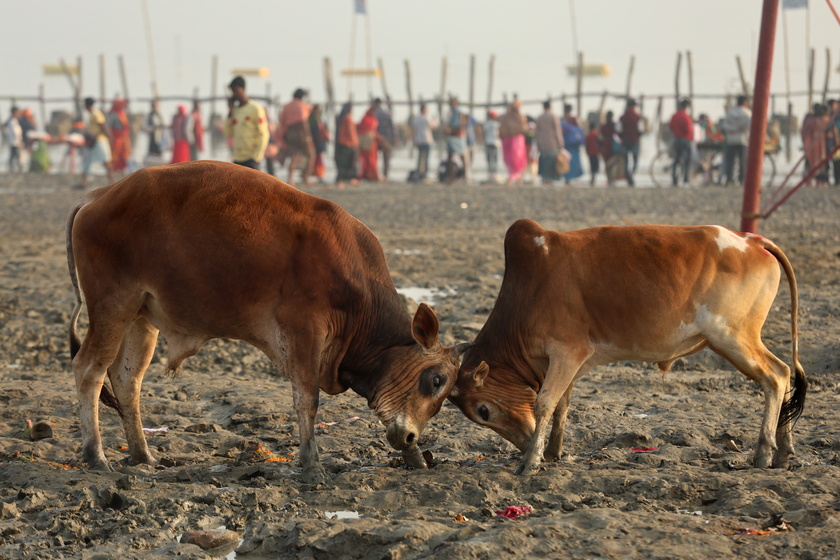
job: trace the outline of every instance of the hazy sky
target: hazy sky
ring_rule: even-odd
[[[486,102],[489,56],[496,54],[494,97],[516,92],[524,99],[541,99],[547,94],[574,93],[575,85],[565,66],[574,63],[570,0],[367,0],[373,62],[382,57],[389,91],[394,99],[406,99],[403,60],[411,60],[414,95],[433,96],[440,90],[442,56],[449,57],[448,91],[467,99],[470,54],[476,54],[476,101]],[[347,98],[347,80],[337,74],[349,66],[352,23],[354,19],[353,0],[244,1],[198,0],[146,0],[150,17],[159,88],[162,95],[191,94],[196,86],[203,97],[211,93],[211,56],[219,55],[219,95],[235,68],[268,67],[269,78],[249,78],[248,90],[252,95],[265,94],[268,86],[286,100],[299,85],[310,89],[314,100],[324,99],[323,57],[332,57],[338,100]],[[740,88],[734,55],[742,56],[750,84],[753,80],[762,4],[761,0],[575,0],[577,42],[588,63],[609,64],[612,76],[584,80],[585,90],[624,92],[630,55],[636,56],[632,93],[673,93],[676,51],[692,51],[695,93],[737,93]],[[57,63],[62,56],[72,63],[82,55],[85,95],[99,96],[99,54],[106,54],[108,96],[121,92],[116,55],[125,56],[131,97],[149,97],[151,77],[141,0],[40,0],[4,0],[2,6],[5,54],[0,59],[0,95],[35,95],[43,82],[47,96],[69,96],[70,89],[64,76],[43,76],[42,65]],[[817,53],[815,88],[821,92],[825,78],[826,48],[832,47],[831,89],[839,90],[840,27],[823,0],[810,0],[810,40]],[[806,90],[806,10],[787,11],[792,90]],[[773,76],[774,92],[785,93],[782,18],[780,13]],[[365,67],[365,18],[357,17],[355,67]],[[368,80],[356,77],[353,89],[356,100],[368,98]],[[702,110],[720,112],[719,102],[697,102]],[[372,82],[372,94],[382,95],[378,81]],[[0,101],[0,109],[5,116],[9,102]],[[687,92],[687,75],[682,75],[682,90]],[[804,108],[804,99],[798,98],[797,110]],[[592,109],[598,102],[594,99],[585,102]],[[617,100],[610,107],[621,109]]]

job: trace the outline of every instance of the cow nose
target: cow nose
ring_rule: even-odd
[[[416,444],[419,434],[419,432],[411,421],[402,416],[398,416],[387,429],[386,436],[389,443],[394,449],[399,450],[407,449]]]

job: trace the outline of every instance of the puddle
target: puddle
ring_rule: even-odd
[[[360,518],[360,514],[356,511],[346,510],[339,510],[337,511],[323,511],[324,514],[327,519],[356,519]]]
[[[424,302],[428,304],[433,305],[438,302],[440,298],[452,296],[457,293],[454,289],[431,288],[426,288],[414,286],[408,286],[406,287],[398,287],[397,292],[414,301],[419,303]]]
[[[392,251],[392,254],[399,255],[406,255],[410,256],[415,255],[421,255],[428,254],[430,250],[422,249],[401,249],[399,248]]]

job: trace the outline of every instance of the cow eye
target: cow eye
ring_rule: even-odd
[[[444,380],[442,376],[440,375],[435,375],[433,378],[433,387],[436,389],[440,387],[444,384]]]
[[[485,422],[490,420],[489,419],[490,415],[489,409],[485,404],[481,404],[483,405],[478,406],[477,411],[479,415]]]

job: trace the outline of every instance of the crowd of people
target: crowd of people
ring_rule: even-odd
[[[481,123],[452,96],[440,121],[429,113],[429,107],[422,103],[403,131],[395,123],[388,104],[376,97],[357,121],[350,101],[342,106],[332,128],[324,121],[322,106],[309,104],[307,91],[298,87],[273,121],[261,104],[248,97],[245,79],[239,75],[229,83],[228,115],[218,128],[224,133],[233,163],[273,173],[275,164],[288,169],[285,179],[291,184],[327,181],[327,157],[331,146],[335,172],[334,182],[340,189],[364,181],[389,181],[394,150],[405,142],[416,152],[416,163],[405,180],[413,183],[473,181],[473,163],[483,147],[488,182],[521,185],[527,182],[546,185],[569,183],[584,176],[584,153],[588,162],[589,184],[594,186],[602,173],[608,186],[620,181],[635,187],[642,137],[651,130],[635,99],[628,99],[619,118],[611,111],[590,114],[585,125],[573,114],[572,106],[564,103],[562,115],[555,115],[550,100],[543,103],[542,112],[535,118],[524,113],[521,101],[515,99],[500,113],[491,108]],[[83,100],[88,122],[75,123],[70,138],[84,150],[80,187],[86,188],[91,167],[102,164],[110,182],[140,165],[184,162],[202,158],[206,130],[198,100],[190,110],[182,104],[168,122],[161,115],[158,101],[153,101],[141,127],[148,138],[147,154],[140,161],[132,149],[132,128],[125,99],[115,99],[107,115],[97,108],[93,97]],[[704,113],[694,120],[689,100],[683,100],[662,131],[672,157],[671,181],[674,186],[689,183],[691,171],[708,153],[721,152],[724,160],[715,181],[724,184],[743,183],[751,116],[747,97],[741,95],[716,124]],[[802,122],[801,138],[808,166],[818,165],[831,154],[835,156],[813,174],[816,185],[840,184],[840,119],[840,103],[832,100],[815,106]],[[30,110],[13,107],[2,134],[9,150],[8,169],[11,173],[23,172],[22,154],[33,147],[35,123]],[[433,145],[442,144],[445,155],[437,165],[430,161]]]

